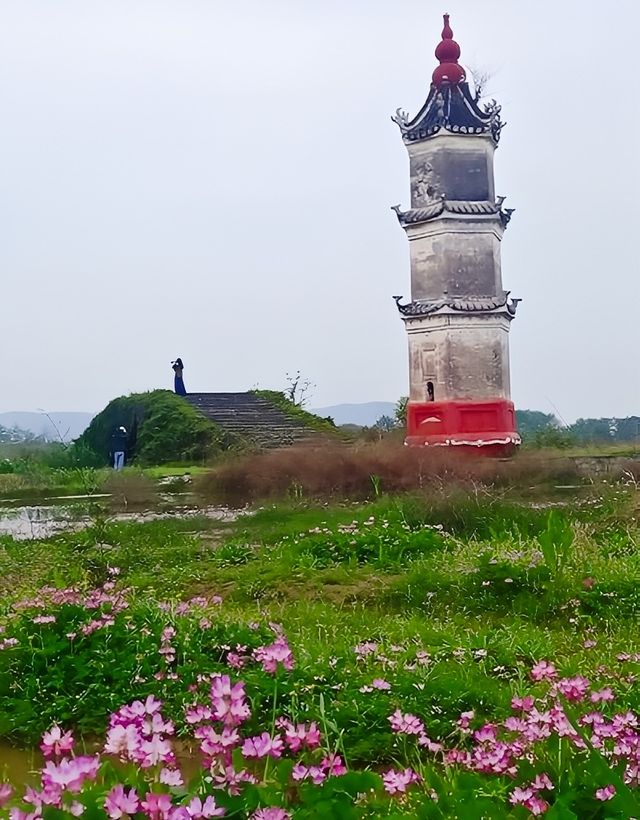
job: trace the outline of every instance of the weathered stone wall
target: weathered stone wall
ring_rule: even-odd
[[[426,402],[510,400],[508,335],[511,316],[506,310],[468,312],[445,307],[427,316],[404,318],[409,340],[410,377],[410,398],[412,402]],[[499,214],[461,214],[446,210],[439,216],[405,226],[410,245],[412,302],[438,302],[453,298],[473,301],[473,297],[503,297],[500,248],[504,227]],[[495,144],[489,135],[456,135],[441,131],[435,137],[407,144],[410,162],[412,209],[421,209],[442,201],[495,202],[493,167]]]
[[[502,294],[500,246],[502,230],[498,216],[488,216],[475,219],[441,218],[406,228],[410,244],[411,274],[411,292],[413,300],[437,300],[448,294],[452,296],[496,296]]]
[[[405,320],[409,343],[410,401],[420,402],[429,401],[427,385],[432,381],[435,401],[501,399],[510,397],[508,336],[509,319],[503,314],[489,314],[468,316],[457,314],[439,314],[432,316]]]
[[[493,166],[493,159],[495,147],[491,138],[486,135],[472,135],[458,136],[441,134],[431,140],[408,144],[410,162],[411,190],[411,204],[413,209],[423,207],[443,195],[449,200],[494,201],[495,197]]]

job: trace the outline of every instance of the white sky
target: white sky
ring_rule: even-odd
[[[99,410],[115,395],[172,384],[171,358],[183,357],[188,390],[217,391],[284,387],[284,373],[298,369],[316,384],[312,405],[394,399],[407,392],[406,339],[391,295],[409,295],[408,242],[389,206],[408,203],[408,159],[397,128],[388,118],[399,105],[414,115],[426,97],[444,11],[449,11],[464,63],[493,73],[487,92],[502,104],[506,125],[496,159],[497,189],[517,209],[503,242],[503,284],[523,301],[511,332],[513,398],[518,406],[559,413],[563,417],[640,414],[638,212],[639,195],[637,38],[640,2],[626,0],[481,0],[268,0],[0,0],[0,410]]]

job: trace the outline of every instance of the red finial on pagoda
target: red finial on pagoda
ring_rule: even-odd
[[[442,32],[442,40],[436,48],[435,55],[441,64],[434,71],[432,77],[432,82],[436,87],[440,87],[444,83],[455,85],[466,80],[464,69],[457,63],[461,53],[459,44],[453,38],[453,32],[449,24],[449,14],[443,14],[444,26]]]

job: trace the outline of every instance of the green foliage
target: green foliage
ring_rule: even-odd
[[[205,418],[182,398],[167,390],[158,390],[146,393],[133,394],[115,399],[100,413],[94,419],[72,448],[74,453],[83,450],[92,452],[105,465],[108,461],[111,445],[111,436],[120,425],[127,429],[129,437],[127,460],[142,464],[159,464],[175,462],[204,462],[222,450],[228,443],[219,428]]]
[[[204,671],[225,671],[225,660],[230,646],[256,647],[269,640],[270,632],[264,628],[251,629],[244,624],[220,617],[216,608],[203,599],[181,607],[142,601],[126,602],[126,608],[121,608],[122,595],[110,593],[108,583],[104,588],[88,592],[83,600],[74,599],[73,590],[57,594],[67,602],[43,604],[47,596],[22,603],[9,617],[3,637],[16,644],[0,652],[0,736],[36,740],[46,726],[58,722],[74,725],[85,734],[104,730],[109,712],[132,699],[154,694],[167,702],[167,711],[177,718],[189,696],[188,689]],[[175,659],[168,664],[160,651],[163,644],[162,633],[169,626],[174,632]],[[251,678],[268,695],[272,686],[267,676],[258,669]],[[43,614],[47,621],[38,623]]]
[[[403,396],[398,399],[395,408],[394,414],[398,425],[402,426],[406,426],[407,414],[408,396]]]
[[[549,427],[549,428],[536,432],[530,440],[531,444],[538,448],[568,449],[576,444],[576,437],[570,428]]]
[[[640,417],[632,417],[624,420],[619,420],[615,418],[579,418],[571,427],[577,439],[584,442],[610,442],[640,439]],[[620,422],[625,422],[621,426]]]
[[[537,536],[547,569],[555,575],[561,574],[569,562],[571,555],[571,548],[574,541],[574,534],[573,529],[568,521],[556,511],[552,510],[548,515],[547,528]]]
[[[621,418],[580,418],[569,426],[562,426],[554,415],[532,410],[516,410],[517,428],[525,444],[532,443],[540,447],[557,447],[564,448],[577,444],[640,443],[640,416],[632,416]]]
[[[397,421],[393,417],[386,415],[382,415],[375,421],[374,427],[382,432],[389,432],[397,427]]]
[[[544,433],[553,430],[557,430],[560,426],[558,419],[553,414],[549,414],[539,411],[523,409],[524,410],[516,410],[516,422],[517,428],[524,442],[526,443],[534,439],[537,434]]]

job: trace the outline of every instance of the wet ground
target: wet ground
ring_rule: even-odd
[[[186,518],[193,517],[206,517],[222,521],[233,521],[239,512],[223,506],[200,506],[189,493],[159,494],[156,501],[148,505],[137,505],[132,509],[113,503],[111,494],[101,494],[74,496],[42,496],[36,501],[27,502],[17,499],[0,499],[0,536],[8,535],[18,540],[47,538],[63,532],[80,530],[90,526],[97,512],[113,521],[147,521],[178,516]]]
[[[38,779],[38,771],[43,765],[42,755],[39,750],[29,749],[25,750],[14,747],[4,742],[0,742],[0,783],[8,782],[16,787],[20,787],[26,784],[34,784]]]

